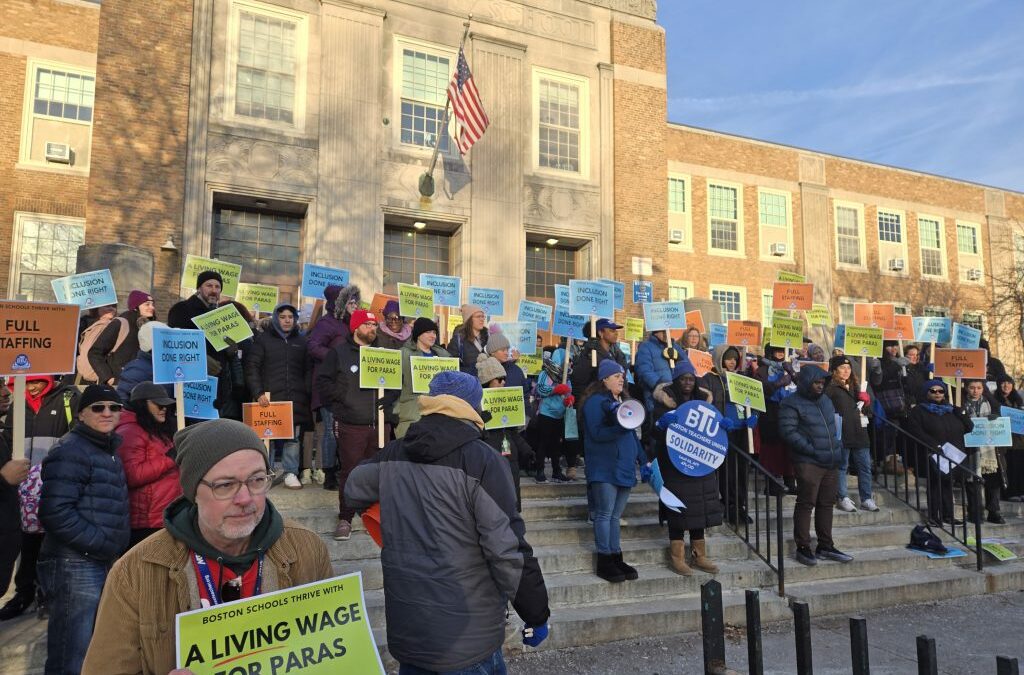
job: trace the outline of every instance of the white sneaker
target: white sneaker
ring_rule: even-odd
[[[838,502],[837,507],[839,510],[850,513],[853,512],[857,512],[858,510],[852,501],[849,497],[845,497]]]
[[[302,484],[298,478],[292,473],[286,473],[283,482],[285,487],[291,489],[302,489]]]
[[[325,480],[325,472],[321,469],[317,469],[313,471],[313,481],[318,484],[323,484]]]
[[[303,469],[300,475],[300,481],[301,485],[309,485],[312,480],[311,475],[311,471],[308,469]]]
[[[864,500],[861,504],[861,508],[867,511],[872,512],[876,512],[880,510],[880,509],[872,498]]]

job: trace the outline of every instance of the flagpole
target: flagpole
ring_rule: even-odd
[[[429,165],[425,173],[421,175],[419,182],[419,188],[420,194],[424,197],[431,197],[434,193],[434,188],[433,173],[438,156],[442,138],[441,134],[447,133],[447,127],[449,120],[449,113],[451,102],[450,97],[446,95],[446,104],[439,133],[436,138],[433,151]],[[472,16],[470,13],[464,23],[464,33],[461,39],[458,53],[462,53],[469,33]],[[458,68],[458,60],[456,66],[456,71]]]

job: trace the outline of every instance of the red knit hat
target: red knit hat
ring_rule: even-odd
[[[351,333],[354,333],[359,327],[368,322],[379,322],[376,314],[363,309],[358,309],[353,312],[351,316],[349,325]]]
[[[128,300],[128,310],[136,310],[140,305],[153,300],[152,295],[140,290],[132,290],[129,295]]]

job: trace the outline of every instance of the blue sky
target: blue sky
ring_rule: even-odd
[[[696,126],[1015,190],[1024,192],[1024,0],[797,0],[768,2],[748,0],[660,0],[658,14],[667,34],[669,121]]]

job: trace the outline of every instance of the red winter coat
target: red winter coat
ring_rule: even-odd
[[[163,510],[182,493],[177,464],[166,454],[173,446],[173,442],[149,435],[137,422],[135,413],[126,409],[122,411],[116,431],[122,438],[122,443],[117,451],[123,464],[129,490],[131,529],[163,528]]]

